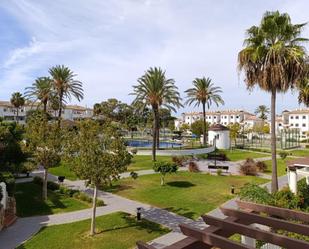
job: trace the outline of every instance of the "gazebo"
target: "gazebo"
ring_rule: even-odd
[[[287,166],[288,172],[287,170],[288,177],[289,187],[291,191],[295,194],[297,193],[297,181],[299,176],[303,176],[306,177],[306,182],[308,186],[309,184],[309,157],[304,157],[306,158],[300,158],[293,160],[287,162]]]

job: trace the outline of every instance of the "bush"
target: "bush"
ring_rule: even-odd
[[[249,175],[253,176],[257,175],[257,169],[255,161],[251,158],[247,158],[245,162],[240,166],[240,173],[244,175]]]
[[[172,162],[173,162],[179,167],[183,167],[185,166],[185,162],[189,159],[188,158],[187,156],[172,156]]]
[[[132,148],[131,151],[132,154],[135,155],[137,154],[138,150],[136,148]]]
[[[208,155],[206,154],[199,154],[195,156],[199,159],[204,159],[202,160],[208,159]]]
[[[82,192],[78,191],[79,192],[75,192],[73,195],[73,198],[80,200],[85,202],[92,203],[92,200],[93,198]],[[96,201],[97,206],[104,206],[104,201],[99,199],[97,199],[97,203]]]
[[[4,172],[0,173],[0,182],[4,182],[6,184],[6,188],[9,196],[14,196],[15,190],[15,179],[12,173],[8,172]]]
[[[244,185],[240,190],[239,196],[241,200],[254,202],[262,204],[271,205],[275,204],[274,203],[273,196],[268,192],[267,188],[263,188],[255,184],[249,183],[248,183]]]
[[[188,168],[189,172],[196,172],[194,173],[200,172],[200,170],[197,164],[195,164],[197,163],[192,161],[190,162],[189,163],[189,167]]]
[[[47,183],[47,187],[48,189],[53,191],[58,190],[60,189],[60,185],[59,184],[54,182],[48,181]],[[35,176],[33,179],[33,183],[34,183],[41,186],[43,185],[43,179],[41,177]]]
[[[279,155],[282,160],[286,159],[286,158],[288,155],[288,153],[284,151],[280,151],[282,152],[279,152]]]
[[[292,193],[288,187],[284,187],[283,189],[275,193],[274,192],[275,206],[276,206],[284,208],[293,209],[297,209],[301,204],[301,198],[298,196]]]
[[[256,165],[258,171],[261,172],[265,172],[267,168],[267,166],[265,162],[261,161],[257,161],[255,165]]]
[[[70,197],[73,197],[74,194],[79,192],[78,190],[72,189],[62,186],[60,186],[59,191],[60,193]]]
[[[298,182],[298,194],[302,201],[301,206],[305,210],[309,208],[309,187],[306,182],[306,178],[302,179]]]
[[[218,175],[216,176],[221,176],[222,174],[222,170],[221,169],[217,169],[216,174]]]

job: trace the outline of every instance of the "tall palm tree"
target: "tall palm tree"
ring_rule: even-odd
[[[255,113],[255,114],[260,116],[258,117],[263,120],[264,123],[265,121],[265,119],[266,121],[268,116],[266,115],[269,114],[270,110],[269,109],[266,105],[260,105],[256,108]]]
[[[135,99],[132,104],[141,108],[144,108],[149,105],[152,109],[153,115],[153,135],[152,154],[152,158],[154,162],[156,159],[156,154],[157,142],[159,138],[159,111],[162,106],[166,108],[175,112],[176,111],[175,107],[180,107],[183,105],[179,102],[181,101],[180,95],[178,89],[175,85],[174,79],[167,79],[165,75],[165,71],[160,68],[155,67],[147,70],[143,76],[138,79],[138,84],[133,86],[133,93],[130,95],[135,95]]]
[[[243,71],[245,76],[245,81],[248,89],[252,89],[256,86],[271,94],[271,140],[272,162],[272,180],[271,191],[275,193],[278,189],[276,150],[276,132],[275,128],[276,106],[276,94],[279,92],[284,93],[304,77],[304,65],[306,62],[306,52],[302,43],[308,39],[301,38],[301,31],[305,24],[292,24],[289,15],[285,13],[282,14],[277,11],[275,12],[266,12],[263,17],[259,26],[253,26],[247,30],[247,37],[244,42],[245,48],[240,51],[238,57],[238,68],[240,72]]]
[[[40,77],[35,80],[31,87],[26,87],[25,97],[35,102],[39,100],[41,105],[43,105],[43,109],[44,113],[47,113],[47,107],[48,103],[52,97],[53,93],[53,87],[52,80],[48,77]]]
[[[307,63],[305,69],[305,75],[304,79],[303,79],[298,83],[298,87],[299,91],[298,100],[299,104],[303,103],[305,106],[309,107],[309,63]]]
[[[82,82],[75,80],[76,74],[73,73],[69,68],[64,66],[65,65],[57,65],[57,66],[50,68],[49,71],[50,74],[53,82],[53,86],[55,90],[59,100],[58,121],[58,125],[60,128],[61,121],[61,117],[64,104],[73,97],[75,97],[80,102],[83,98],[83,93]]]
[[[195,103],[194,107],[202,105],[203,111],[203,142],[204,146],[205,146],[207,142],[206,137],[206,105],[207,105],[208,110],[213,103],[217,105],[218,107],[221,103],[223,106],[224,102],[220,95],[222,91],[220,87],[215,87],[210,78],[206,78],[204,77],[202,78],[197,78],[192,81],[194,87],[186,90],[185,93],[187,94],[187,98],[186,103],[188,105]]]
[[[19,111],[20,107],[24,106],[25,102],[25,99],[20,92],[14,92],[11,97],[10,101],[13,106],[15,107],[16,111],[15,121],[18,123],[19,123],[19,119],[18,121],[19,115]]]

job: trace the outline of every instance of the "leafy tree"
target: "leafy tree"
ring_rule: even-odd
[[[210,78],[206,78],[204,77],[202,78],[197,78],[193,80],[193,88],[191,88],[185,91],[187,95],[187,99],[186,104],[190,105],[194,103],[196,104],[193,106],[198,106],[202,105],[203,111],[203,142],[204,146],[205,146],[207,142],[206,135],[207,135],[206,130],[206,104],[208,109],[209,109],[213,102],[217,106],[221,105],[219,104],[224,104],[224,102],[220,95],[222,92],[221,88],[216,86],[212,83]]]
[[[76,74],[67,67],[63,65],[57,65],[57,66],[50,68],[49,71],[50,74],[53,82],[53,87],[55,90],[57,95],[58,103],[58,127],[60,127],[61,121],[62,111],[63,107],[67,100],[71,100],[72,97],[75,97],[80,102],[83,98],[83,93],[82,82],[75,80]]]
[[[47,106],[54,93],[53,88],[52,80],[48,77],[40,77],[35,80],[31,87],[28,87],[24,90],[26,90],[25,95],[26,98],[35,102],[38,100],[40,101],[40,105],[43,105],[43,110],[46,114],[47,112]]]
[[[27,123],[26,129],[27,149],[32,152],[32,156],[35,163],[43,167],[44,169],[43,187],[42,196],[44,200],[47,200],[47,185],[48,169],[52,167],[58,166],[60,160],[60,156],[61,140],[62,136],[61,131],[55,123],[49,123],[46,113],[39,113],[31,117]]]
[[[135,95],[135,99],[132,105],[141,107],[142,109],[147,106],[152,107],[153,117],[153,129],[152,136],[153,134],[152,157],[153,161],[156,161],[156,149],[159,144],[159,124],[160,120],[159,111],[162,106],[172,111],[176,112],[175,107],[180,107],[183,105],[179,102],[181,101],[180,95],[173,79],[167,79],[165,75],[165,71],[160,68],[154,68],[148,69],[143,76],[138,79],[138,84],[133,86],[133,93],[130,95]]]
[[[272,162],[272,184],[271,188],[272,192],[276,192],[278,188],[276,150],[276,137],[275,122],[276,114],[275,110],[276,106],[276,97],[277,93],[284,93],[292,87],[296,86],[298,82],[302,80],[304,76],[304,67],[307,57],[305,49],[301,44],[308,39],[300,38],[301,31],[305,24],[292,24],[289,14],[284,13],[282,14],[277,11],[275,12],[266,12],[263,17],[259,26],[253,26],[247,30],[247,37],[244,42],[245,48],[240,51],[238,57],[238,63],[239,71],[243,71],[245,76],[245,81],[248,89],[252,89],[256,86],[267,92],[271,93],[271,140]]]
[[[192,133],[198,136],[199,138],[203,133],[203,129],[204,127],[203,120],[199,120],[195,121],[195,122],[191,124],[191,129]],[[209,127],[209,123],[207,121],[206,123],[206,134],[207,132]]]
[[[237,138],[240,134],[241,129],[241,125],[238,123],[232,123],[234,124],[229,124],[228,127],[230,130],[230,138],[232,141],[233,139],[236,146],[237,142]]]
[[[265,105],[260,105],[256,108],[255,113],[255,114],[260,116],[258,117],[263,120],[264,123],[266,119],[267,121],[268,116],[266,115],[268,115],[270,111],[268,107]]]
[[[113,127],[105,125],[103,127],[97,122],[93,120],[85,120],[79,122],[77,132],[73,130],[68,132],[68,139],[67,137],[64,153],[65,157],[64,159],[76,174],[82,179],[88,180],[94,187],[93,198],[93,207],[90,234],[95,235],[95,218],[96,212],[97,190],[99,186],[109,185],[112,179],[119,179],[119,174],[125,171],[131,159],[131,155],[127,151],[122,139],[121,138]]]
[[[21,163],[26,160],[27,155],[23,152],[22,145],[21,146],[24,131],[22,127],[16,123],[8,122],[0,122],[0,171],[9,171],[14,173],[18,170]]]
[[[190,129],[190,128],[189,124],[185,123],[183,123],[180,128],[181,131],[185,131]]]
[[[25,102],[25,99],[20,92],[14,92],[12,95],[10,100],[11,104],[15,107],[16,111],[16,115],[15,119],[17,123],[19,122],[18,117],[19,119],[19,111],[20,107],[24,106]]]
[[[159,172],[161,175],[161,186],[165,185],[165,178],[166,174],[176,173],[178,169],[178,166],[174,163],[166,162],[163,161],[159,162],[155,162],[153,166],[153,168],[155,172]]]

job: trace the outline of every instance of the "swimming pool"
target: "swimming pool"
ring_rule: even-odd
[[[152,141],[142,140],[129,140],[127,141],[126,142],[127,146],[134,147],[138,147],[151,148],[152,146]],[[171,142],[162,141],[161,143],[160,141],[160,148],[178,148],[182,146],[182,144],[181,143]]]

